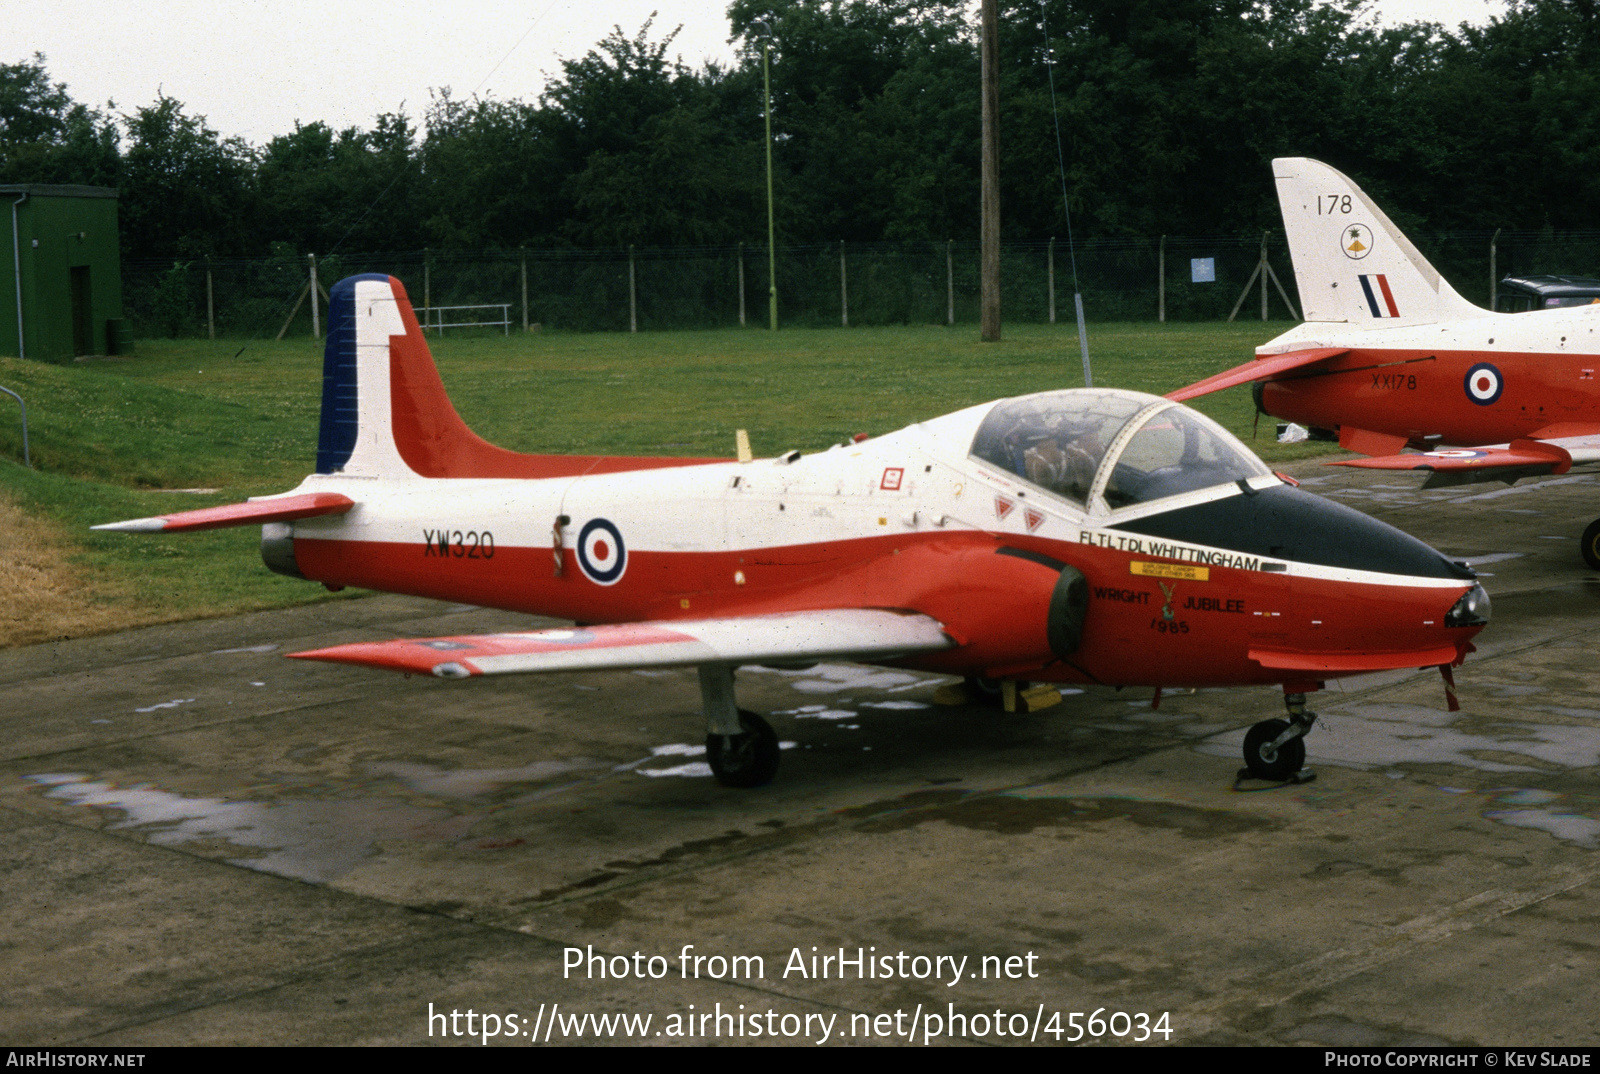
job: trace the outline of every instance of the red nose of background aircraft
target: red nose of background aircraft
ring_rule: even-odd
[[[577,621],[572,628],[342,645],[293,656],[458,678],[514,672],[696,666],[708,722],[707,761],[724,784],[754,787],[775,775],[780,747],[768,722],[735,706],[733,672],[741,664],[796,666],[827,659],[859,660],[994,682],[1011,710],[1060,696],[1035,684],[1090,683],[1118,686],[1282,685],[1290,718],[1258,722],[1246,738],[1246,768],[1259,779],[1294,779],[1312,720],[1303,696],[1331,678],[1397,668],[1459,666],[1488,617],[1488,601],[1470,570],[1384,523],[1292,487],[1213,421],[1166,398],[1110,389],[1051,391],[986,403],[871,439],[809,454],[734,460],[549,456],[511,453],[470,432],[450,405],[400,281],[372,274],[343,280],[333,289],[316,470],[294,491],[241,504],[96,527],[142,533],[260,524],[267,567],[310,581],[446,599]]]

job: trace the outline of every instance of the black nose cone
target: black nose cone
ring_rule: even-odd
[[[1153,537],[1236,551],[1251,555],[1333,567],[1419,577],[1471,580],[1475,574],[1408,534],[1349,507],[1285,484],[1117,524],[1112,528]]]

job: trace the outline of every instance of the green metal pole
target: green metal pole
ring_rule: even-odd
[[[772,142],[769,63],[770,43],[763,43],[763,69],[766,133],[766,167],[769,237],[769,313],[770,329],[776,331],[778,327],[778,303],[775,272],[775,233],[772,172]]]

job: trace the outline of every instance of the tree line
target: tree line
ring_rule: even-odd
[[[764,244],[767,229],[761,46],[769,44],[779,245],[976,237],[979,205],[979,75],[975,31],[962,0],[733,0],[728,9],[737,59],[693,68],[672,58],[673,32],[616,29],[583,57],[566,61],[538,99],[459,98],[440,88],[417,118],[398,110],[344,131],[310,120],[257,146],[221,134],[170,96],[124,114],[74,101],[40,55],[0,67],[0,182],[85,183],[119,188],[124,258],[258,257],[273,252],[467,250]],[[1408,230],[1600,228],[1600,5],[1594,0],[1516,0],[1483,27],[1414,24],[1379,29],[1345,0],[1002,0],[1000,29],[1002,221],[1007,241],[1067,235],[1055,131],[1059,120],[1070,222],[1077,238],[1251,233],[1280,226],[1268,160],[1285,155],[1318,157],[1351,174]]]

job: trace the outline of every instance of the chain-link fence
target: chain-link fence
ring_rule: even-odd
[[[383,272],[401,278],[416,308],[509,304],[512,323],[580,331],[653,330],[767,325],[769,256],[765,245],[736,247],[349,254],[315,259],[320,291],[342,277],[361,272]],[[1073,320],[1074,279],[1092,321],[1205,320],[1262,316],[1258,284],[1242,295],[1259,262],[1263,240],[1258,236],[1086,240],[1070,250],[1063,241],[1005,243],[1002,252],[1002,302],[1005,320],[1019,323]],[[979,251],[977,242],[909,242],[781,247],[775,255],[780,326],[975,323],[979,320]],[[271,258],[123,263],[124,307],[136,336],[305,337],[312,332],[308,257],[285,252]],[[1600,232],[1483,232],[1415,235],[1419,247],[1467,299],[1488,305],[1492,249],[1497,276],[1543,273],[1600,274]],[[1268,260],[1297,310],[1299,301],[1282,235],[1267,237]],[[1268,287],[1268,306],[1274,320],[1290,317],[1275,287]]]

